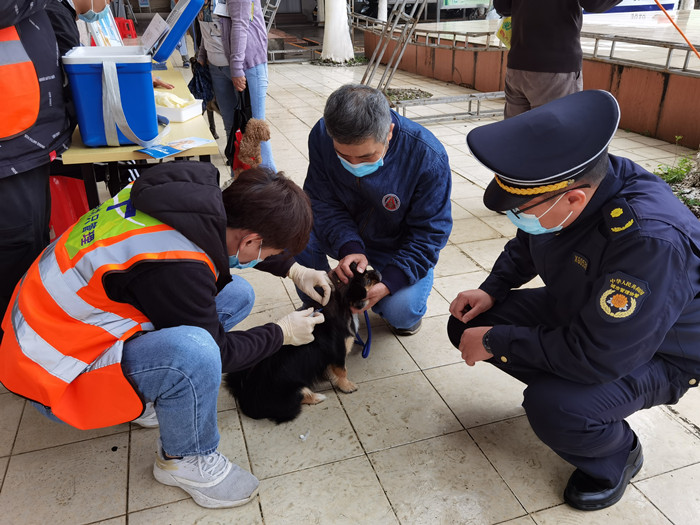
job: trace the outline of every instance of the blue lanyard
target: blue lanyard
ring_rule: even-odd
[[[362,340],[359,334],[359,331],[356,331],[355,336],[354,344],[357,344],[363,346],[362,355],[363,358],[367,358],[369,356],[371,345],[372,336],[371,331],[371,327],[368,314],[365,309],[364,315],[366,323],[367,329],[367,339],[366,343]],[[358,327],[359,330],[359,324]]]

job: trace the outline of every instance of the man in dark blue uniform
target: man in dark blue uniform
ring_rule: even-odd
[[[518,229],[516,237],[508,242],[480,289],[461,292],[451,303],[448,335],[469,366],[483,359],[527,384],[523,404],[531,426],[540,439],[576,468],[563,492],[566,503],[581,510],[595,510],[611,506],[621,498],[630,479],[640,471],[643,460],[641,443],[624,418],[639,410],[661,404],[673,404],[700,379],[700,223],[661,180],[630,161],[608,154],[607,149],[619,122],[619,108],[612,94],[595,90],[572,94],[513,118],[474,129],[466,139],[472,154],[496,174],[483,196],[487,208],[505,212]],[[546,285],[542,288],[517,289],[538,274]]]

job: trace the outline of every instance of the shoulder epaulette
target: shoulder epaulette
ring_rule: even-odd
[[[616,199],[605,204],[602,209],[603,218],[605,222],[608,235],[613,238],[628,234],[639,230],[640,227],[636,216],[625,199]]]

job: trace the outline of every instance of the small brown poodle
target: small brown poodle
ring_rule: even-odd
[[[260,142],[270,140],[270,130],[266,121],[261,119],[249,119],[246,125],[245,131],[238,141],[237,153],[233,163],[233,168],[234,178],[242,171],[249,168],[258,166],[262,162]]]

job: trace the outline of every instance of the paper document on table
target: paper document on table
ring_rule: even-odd
[[[156,49],[171,27],[166,22],[158,13],[156,13],[149,24],[141,38],[142,45],[150,52]]]
[[[197,137],[187,137],[170,142],[164,145],[159,145],[137,150],[150,156],[157,159],[168,157],[189,149],[201,146],[205,144],[213,142],[214,140]]]

